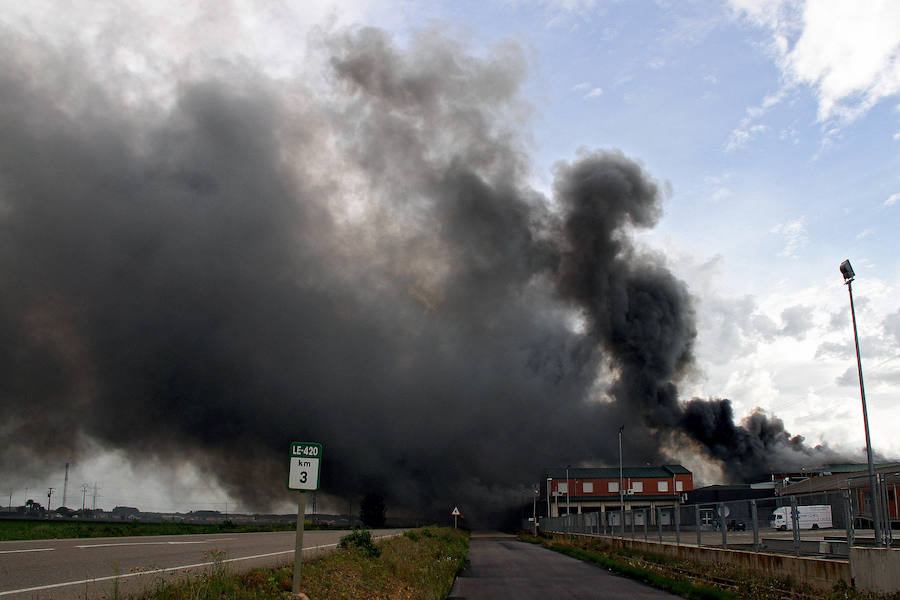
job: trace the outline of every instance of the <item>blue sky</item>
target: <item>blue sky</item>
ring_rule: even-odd
[[[855,288],[874,450],[897,457],[900,449],[890,425],[900,419],[900,310],[896,232],[900,227],[900,8],[894,3],[740,1],[728,2],[611,2],[576,0],[535,2],[400,3],[389,8],[379,3],[339,11],[349,23],[377,23],[402,38],[420,27],[438,27],[482,48],[512,38],[525,48],[530,70],[523,92],[534,111],[529,122],[535,186],[548,193],[555,161],[572,159],[580,148],[616,148],[642,163],[653,176],[670,189],[661,220],[653,230],[635,233],[648,247],[660,251],[696,297],[700,323],[698,374],[682,389],[686,395],[730,397],[740,416],[759,406],[783,419],[790,432],[856,452],[864,446],[847,292],[837,268],[848,257],[858,273]]]
[[[758,406],[783,419],[788,430],[809,440],[859,452],[864,442],[846,289],[837,268],[848,257],[858,274],[855,289],[874,451],[900,458],[900,441],[892,432],[900,417],[900,263],[897,236],[900,226],[900,4],[893,2],[784,2],[773,0],[619,2],[594,0],[408,2],[305,2],[261,9],[252,2],[222,2],[212,19],[198,3],[75,3],[71,12],[61,13],[53,2],[3,2],[2,22],[24,32],[39,32],[63,47],[74,40],[93,45],[99,77],[132,76],[146,94],[164,98],[169,92],[165,65],[188,64],[198,72],[221,60],[260,62],[275,76],[289,77],[306,58],[305,35],[316,27],[373,25],[389,30],[400,42],[424,28],[438,28],[477,52],[512,41],[523,49],[528,71],[521,95],[531,110],[521,123],[531,157],[533,187],[549,195],[555,161],[571,161],[580,149],[618,149],[639,162],[668,190],[662,218],[654,229],[634,233],[645,247],[660,253],[697,298],[699,327],[697,372],[681,386],[684,396],[730,397],[741,416]],[[120,33],[112,53],[102,42],[111,29]],[[93,468],[98,472],[111,468],[116,456],[107,456]],[[188,489],[199,475],[188,472],[182,485]]]
[[[856,291],[874,449],[897,457],[900,449],[889,427],[900,415],[895,407],[900,384],[900,302],[896,296],[900,177],[900,11],[895,4],[740,2],[503,2],[499,3],[454,3],[453,8],[429,10],[399,29],[439,17],[485,44],[509,35],[528,47],[532,72],[525,91],[534,108],[533,143],[537,186],[550,180],[553,162],[570,159],[579,148],[617,148],[643,163],[653,176],[671,187],[664,214],[655,230],[638,234],[647,245],[665,253],[669,264],[698,297],[700,373],[686,388],[692,395],[732,397],[740,415],[760,406],[784,419],[789,431],[855,451],[864,444],[846,290],[836,267],[849,257],[858,272]]]

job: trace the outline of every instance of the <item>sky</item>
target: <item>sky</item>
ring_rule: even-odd
[[[691,2],[536,1],[382,2],[74,2],[61,9],[56,2],[3,2],[0,25],[11,34],[6,42],[43,90],[56,93],[59,111],[96,116],[111,106],[132,116],[110,120],[113,126],[138,128],[178,105],[185,83],[230,73],[261,89],[319,89],[318,103],[337,93],[321,70],[323,48],[337,47],[333,33],[374,26],[403,51],[432,36],[449,40],[474,61],[503,62],[510,89],[485,88],[481,110],[503,121],[497,138],[515,136],[515,174],[553,210],[563,201],[557,191],[573,163],[595,151],[619,152],[639,166],[659,190],[659,217],[623,228],[637,251],[656,260],[687,287],[696,324],[692,365],[677,374],[680,399],[729,398],[738,422],[758,408],[782,421],[786,431],[861,460],[865,444],[848,296],[837,266],[848,258],[857,273],[854,290],[873,449],[881,458],[900,459],[900,444],[891,427],[900,420],[900,301],[897,286],[900,269],[895,232],[900,230],[900,5],[894,2],[765,1]],[[146,510],[240,507],[246,500],[227,483],[219,483],[206,462],[181,464],[161,475],[159,455],[136,461],[143,447],[109,444],[110,436],[74,459],[68,493],[98,481],[101,506],[139,505]],[[50,486],[63,487],[59,465],[34,475],[17,472],[3,481],[16,504]],[[71,95],[67,73],[79,73],[97,86],[95,92]],[[365,213],[348,192],[337,209],[351,223]],[[42,60],[71,66],[52,80],[41,79]],[[715,484],[717,475],[676,452],[676,457]],[[351,190],[358,184],[350,175],[328,183]],[[300,154],[313,171],[324,158]],[[16,52],[23,47],[43,49],[32,54]],[[296,111],[308,108],[300,94]]]

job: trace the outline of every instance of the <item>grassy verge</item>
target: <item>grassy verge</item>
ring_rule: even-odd
[[[464,565],[469,541],[464,533],[444,528],[423,528],[409,531],[403,535],[374,544],[368,532],[363,531],[348,535],[338,551],[303,564],[301,590],[314,600],[370,600],[388,598],[443,600],[449,594],[455,575]],[[216,560],[203,576],[170,584],[162,584],[154,591],[143,596],[141,600],[192,600],[225,598],[237,600],[283,600],[285,593],[292,589],[292,566],[276,569],[258,569],[243,573],[231,573],[222,561]]]
[[[641,581],[685,598],[700,600],[780,600],[788,598],[800,600],[874,600],[885,596],[866,594],[840,584],[829,592],[823,592],[787,579],[771,579],[725,566],[711,566],[674,559],[666,556],[618,547],[598,539],[576,538],[566,541],[522,535],[520,539],[533,543],[537,543],[559,552],[597,565],[628,577]],[[894,600],[900,600],[900,593],[886,597]]]
[[[273,531],[286,531],[296,529],[294,524],[252,525],[236,525],[227,521],[219,524],[195,524],[168,522],[158,523],[125,522],[121,523],[108,523],[61,521],[0,521],[0,541],[48,539],[166,535],[203,534]],[[311,523],[306,523],[306,529],[312,529]]]

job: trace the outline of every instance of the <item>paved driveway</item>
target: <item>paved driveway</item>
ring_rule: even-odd
[[[606,570],[566,556],[540,546],[519,541],[513,536],[497,533],[472,534],[467,567],[458,576],[448,600],[493,600],[505,598],[545,600],[558,598],[628,600],[669,600],[679,597],[611,573]]]

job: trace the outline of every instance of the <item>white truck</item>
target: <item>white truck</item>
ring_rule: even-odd
[[[832,516],[832,507],[829,505],[810,505],[806,506],[798,506],[798,525],[799,529],[812,529],[829,528],[833,527]],[[794,528],[793,526],[790,506],[786,506],[777,508],[773,511],[770,526],[776,529],[785,530]]]

